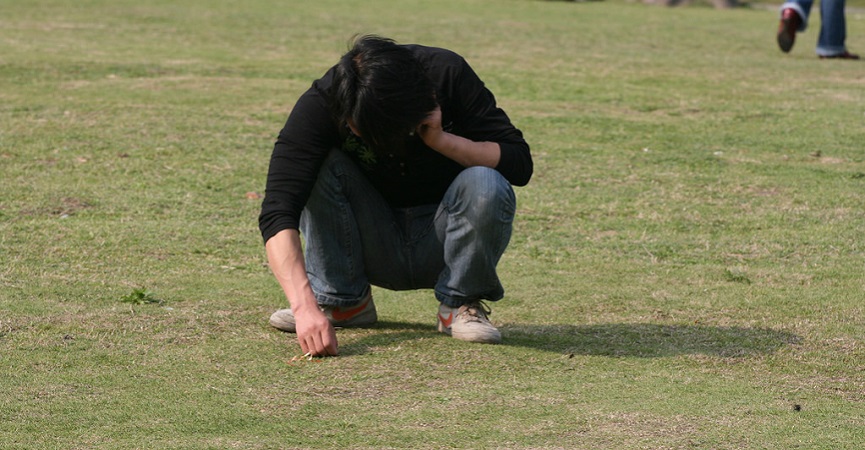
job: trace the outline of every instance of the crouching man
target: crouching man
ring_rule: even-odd
[[[491,313],[486,303],[502,299],[504,291],[495,269],[510,240],[516,205],[512,185],[527,185],[533,169],[529,147],[487,88],[461,56],[444,49],[396,43],[383,37],[363,36],[354,40],[352,48],[299,98],[278,138],[270,162],[265,195],[259,221],[270,267],[288,299],[291,308],[276,311],[269,320],[274,327],[296,334],[303,352],[318,356],[339,354],[334,327],[370,326],[377,318],[370,285],[394,290],[433,289],[438,303],[438,330],[461,340],[497,344],[502,338],[487,316]]]

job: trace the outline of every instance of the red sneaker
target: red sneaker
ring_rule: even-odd
[[[792,49],[795,41],[795,35],[801,24],[801,19],[796,11],[790,7],[782,11],[782,15],[777,34],[777,41],[781,50],[786,53]]]

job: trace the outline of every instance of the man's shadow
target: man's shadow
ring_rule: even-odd
[[[505,346],[519,346],[557,354],[620,357],[639,357],[648,358],[684,355],[702,355],[722,357],[742,357],[773,353],[784,347],[802,343],[802,338],[791,332],[759,327],[717,326],[697,324],[668,325],[644,323],[610,323],[585,325],[534,325],[506,324],[499,326]],[[427,324],[381,321],[371,328],[385,332],[368,334],[358,340],[340,346],[340,354],[355,355],[367,353],[374,347],[392,345],[405,341],[445,337],[437,332],[435,326]]]
[[[697,324],[684,324],[668,325],[645,323],[609,323],[588,325],[556,325],[540,326],[518,325],[503,327],[502,332],[507,337],[505,344],[523,346],[540,350],[567,354],[618,357],[643,357],[647,358],[683,355],[702,355],[722,357],[743,357],[752,355],[773,353],[783,347],[802,343],[802,338],[792,333],[766,328],[727,326],[712,326]]]

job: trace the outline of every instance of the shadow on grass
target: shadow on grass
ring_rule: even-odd
[[[709,326],[696,324],[667,325],[640,323],[614,323],[587,325],[521,325],[511,324],[500,327],[503,337],[503,345],[525,347],[537,350],[565,354],[622,357],[640,357],[651,358],[693,354],[723,357],[743,357],[773,353],[784,347],[801,343],[801,337],[789,332],[763,328]],[[370,329],[372,333],[351,344],[341,347],[341,354],[364,354],[369,347],[402,341],[415,340],[439,336],[434,325],[393,322],[380,322]],[[375,333],[378,329],[386,333]]]
[[[365,335],[356,341],[345,344],[340,344],[339,351],[341,355],[361,355],[369,352],[370,347],[384,346],[398,344],[402,342],[424,339],[435,338],[439,336],[435,325],[424,323],[382,321],[380,320],[371,327],[363,329]]]
[[[783,347],[802,343],[802,338],[792,333],[765,328],[725,327],[698,325],[668,325],[637,323],[616,323],[612,324],[531,326],[512,325],[501,328],[506,345],[523,346],[540,350],[571,354],[619,357],[661,357],[692,354],[726,357],[743,357],[760,354],[770,354]]]

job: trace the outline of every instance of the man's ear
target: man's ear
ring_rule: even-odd
[[[362,137],[360,132],[358,130],[354,123],[349,119],[346,122],[349,128],[353,134],[359,137]]]

